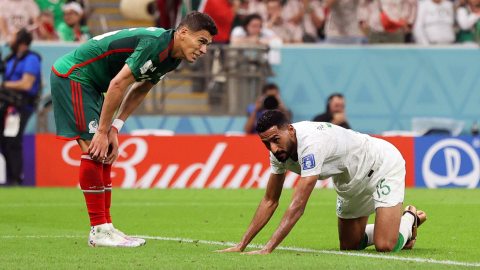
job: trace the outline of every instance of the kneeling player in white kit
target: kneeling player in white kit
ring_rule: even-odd
[[[243,251],[250,242],[269,220],[278,205],[287,169],[302,176],[295,187],[291,203],[282,218],[279,226],[267,244],[260,250],[250,252],[246,254],[263,254],[272,252],[288,234],[304,212],[308,199],[317,181],[332,177],[337,194],[337,209],[340,250],[360,250],[374,244],[377,251],[384,252],[397,251],[402,249],[412,249],[416,241],[417,227],[426,220],[426,213],[408,205],[402,217],[405,186],[405,162],[400,152],[389,142],[337,126],[329,123],[317,122],[299,122],[290,125],[284,113],[277,110],[264,112],[257,123],[256,129],[266,147],[271,151],[270,156],[272,171],[267,187],[266,193],[257,210],[251,223],[238,246],[222,250],[220,252],[234,252]],[[367,225],[368,216],[376,212],[375,223]]]

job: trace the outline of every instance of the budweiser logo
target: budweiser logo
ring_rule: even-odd
[[[117,183],[121,182],[121,188],[248,188],[253,187],[266,188],[271,171],[269,164],[268,155],[264,155],[264,149],[261,149],[261,155],[240,148],[229,149],[229,142],[217,141],[212,146],[193,149],[180,143],[168,150],[162,149],[149,149],[149,141],[139,137],[130,137],[120,143],[119,149],[120,155],[118,161],[113,165],[112,178]],[[65,144],[62,150],[62,158],[68,165],[80,166],[80,159],[72,157],[71,151],[72,147],[78,147],[74,140]],[[292,188],[300,178],[297,174],[288,172],[283,187]],[[331,187],[331,181],[319,181],[316,187]],[[195,156],[202,156],[207,158],[200,159]]]

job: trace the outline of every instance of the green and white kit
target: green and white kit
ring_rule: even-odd
[[[279,162],[271,152],[270,161],[273,174],[283,174],[288,170],[298,174],[303,177],[319,175],[319,181],[332,177],[333,185],[337,192],[337,217],[351,219],[373,214],[378,207],[392,207],[404,202],[405,184],[405,162],[400,152],[389,142],[334,125],[330,123],[304,121],[292,124],[296,132],[298,160],[289,159],[284,163]]]

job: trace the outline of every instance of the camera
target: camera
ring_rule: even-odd
[[[274,95],[270,95],[265,97],[262,103],[263,105],[263,109],[266,110],[273,110],[278,108],[279,106],[279,102],[275,96]]]

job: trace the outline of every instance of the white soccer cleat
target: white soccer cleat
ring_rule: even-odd
[[[92,227],[89,237],[88,241],[88,245],[92,247],[137,247],[141,245],[134,241],[125,239],[109,229],[107,225],[107,227],[100,225]]]
[[[139,243],[139,245],[145,245],[146,241],[145,239],[139,238],[134,238],[129,236],[125,234],[121,231],[113,227],[114,226],[109,224],[110,228],[111,232],[112,231],[119,236],[127,240],[128,240]]]

